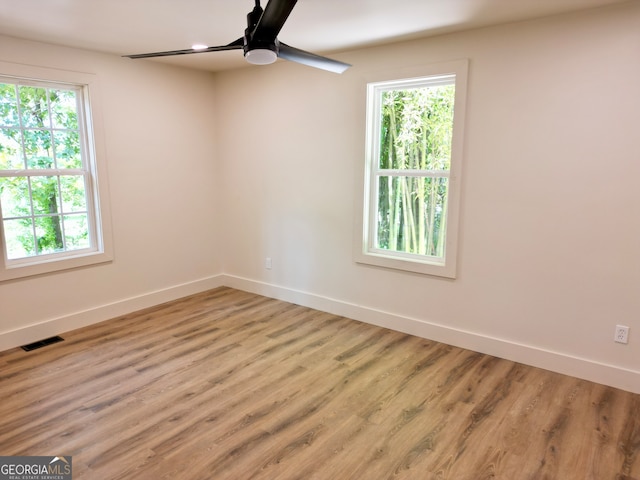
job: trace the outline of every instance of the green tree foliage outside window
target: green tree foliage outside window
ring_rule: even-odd
[[[377,170],[377,208],[375,248],[405,253],[439,257],[444,257],[447,210],[447,199],[451,153],[455,88],[453,84],[414,88],[382,90],[380,102],[379,162]]]
[[[90,234],[88,213],[86,171],[83,163],[79,113],[79,89],[8,81],[0,84],[0,203],[6,256],[10,260],[81,249],[90,248]]]

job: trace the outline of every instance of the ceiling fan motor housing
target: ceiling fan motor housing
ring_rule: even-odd
[[[259,38],[255,36],[256,28],[263,14],[263,10],[257,3],[253,10],[247,16],[247,21],[248,27],[245,29],[243,50],[245,58],[252,64],[262,65],[275,62],[278,56],[278,43],[277,38]]]

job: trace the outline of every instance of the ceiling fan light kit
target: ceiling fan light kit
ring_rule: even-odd
[[[247,62],[254,65],[265,65],[273,63],[278,59],[277,54],[274,50],[259,48],[247,51],[244,56]]]
[[[244,56],[247,62],[256,65],[264,65],[273,63],[279,58],[336,73],[342,73],[352,65],[318,55],[279,42],[277,36],[298,0],[269,0],[264,10],[260,5],[260,0],[255,0],[255,7],[247,16],[247,27],[244,32],[244,36],[224,46],[217,46],[158,52],[141,54],[125,55],[125,57],[135,59],[189,54],[240,49],[244,50]]]

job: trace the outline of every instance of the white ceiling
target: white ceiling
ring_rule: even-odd
[[[242,36],[246,25],[246,14],[254,7],[254,0],[0,0],[0,34],[55,44],[113,53],[120,55],[190,48],[191,44],[224,45]],[[383,43],[544,16],[619,3],[624,0],[300,0],[278,36],[281,41],[301,49],[329,56],[334,52]],[[136,61],[160,61],[199,69],[215,71],[244,66],[241,50],[232,51],[205,53]]]

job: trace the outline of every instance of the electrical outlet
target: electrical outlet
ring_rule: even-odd
[[[265,262],[265,268],[269,270],[272,268],[272,259],[270,257],[266,257]]]
[[[614,338],[615,342],[625,344],[629,343],[628,342],[629,328],[630,327],[621,325],[617,325],[615,331],[615,336]]]

